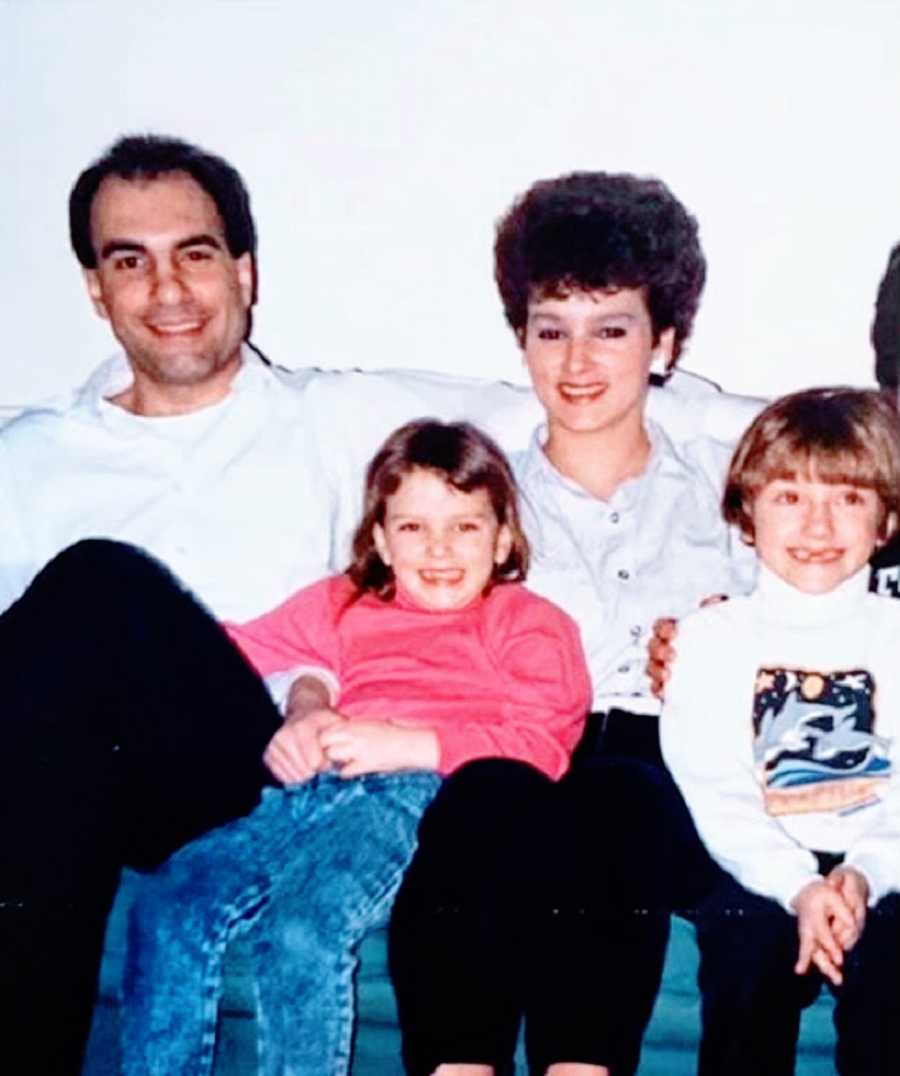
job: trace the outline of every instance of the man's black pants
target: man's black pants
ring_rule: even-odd
[[[122,866],[152,867],[192,837],[254,808],[267,775],[260,756],[281,721],[262,684],[213,619],[160,565],[130,546],[90,539],[66,550],[45,567],[19,601],[0,617],[0,960],[0,1068],[7,1072],[77,1075],[90,1024],[106,920]]]

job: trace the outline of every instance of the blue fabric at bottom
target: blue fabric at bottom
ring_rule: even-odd
[[[213,831],[182,849],[156,872],[144,877],[131,915],[122,1016],[123,1072],[128,1076],[206,1076],[212,1070],[217,1012],[222,990],[223,958],[230,937],[251,930],[260,1013],[260,1074],[302,1076],[339,1076],[348,1070],[353,1026],[355,950],[365,933],[386,923],[392,901],[415,847],[419,819],[441,783],[436,773],[375,774],[348,780],[327,773],[286,789],[269,789],[253,814]]]
[[[695,1076],[696,1054],[699,1032],[699,996],[696,985],[698,958],[692,923],[674,917],[662,986],[645,1039],[638,1076]],[[360,965],[357,977],[357,1023],[350,1076],[403,1076],[399,1031],[386,964],[386,930],[369,932],[359,950]],[[255,991],[248,937],[240,937],[230,945],[226,956],[225,991],[220,1012],[220,1030],[213,1076],[257,1076],[256,1048]],[[120,1071],[118,999],[124,953],[124,921],[141,879],[127,871],[109,925],[100,995],[83,1076],[109,1076]],[[803,1013],[796,1076],[834,1076],[833,997],[824,990],[817,1001]],[[520,1052],[516,1072],[526,1072]]]

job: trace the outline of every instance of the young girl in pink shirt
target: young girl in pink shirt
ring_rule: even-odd
[[[522,587],[529,551],[520,526],[514,482],[502,452],[470,425],[421,420],[404,426],[389,438],[368,468],[363,519],[356,533],[349,571],[305,588],[269,614],[227,632],[261,676],[289,672],[294,678],[282,726],[266,749],[265,761],[284,787],[266,789],[259,809],[188,844],[147,880],[132,917],[123,1014],[125,1073],[195,1073],[211,1070],[223,952],[231,935],[253,927],[259,986],[262,1071],[336,1076],[348,1069],[353,1018],[354,951],[365,932],[383,924],[414,848],[418,823],[446,775],[472,760],[498,758],[527,785],[562,776],[581,731],[591,691],[576,625],[558,608]]]

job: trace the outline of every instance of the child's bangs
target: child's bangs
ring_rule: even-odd
[[[873,453],[860,444],[829,447],[793,439],[781,438],[769,445],[759,464],[759,470],[752,485],[758,490],[773,480],[822,482],[827,484],[855,486],[877,490],[880,486],[880,471]]]

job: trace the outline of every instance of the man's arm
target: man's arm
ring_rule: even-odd
[[[347,371],[304,370],[280,375],[306,397],[306,420],[311,424],[326,483],[334,491],[331,518],[332,570],[341,570],[349,560],[349,541],[359,517],[363,476],[368,462],[390,432],[409,420],[428,414],[443,421],[468,420],[489,433],[507,454],[525,449],[544,414],[532,388],[496,380],[477,379],[415,370]],[[648,413],[676,444],[695,443],[706,470],[717,482],[732,447],[765,401],[721,392],[713,383],[685,371],[675,370],[664,386],[652,387],[648,396]]]
[[[659,424],[674,442],[682,444],[698,440],[706,440],[730,447],[734,446],[747,427],[768,401],[757,398],[737,395],[721,391],[717,385],[695,374],[676,368],[663,386],[651,386],[647,399],[647,415]]]

